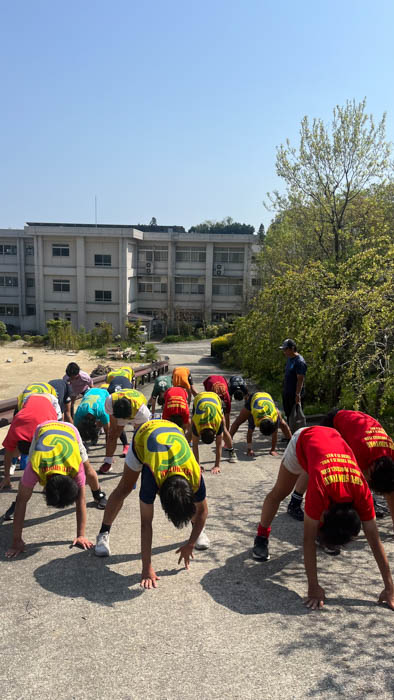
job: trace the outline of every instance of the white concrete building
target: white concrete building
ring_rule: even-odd
[[[23,230],[0,229],[0,319],[17,331],[24,333],[34,330],[45,334],[47,321],[54,318],[67,318],[77,327],[83,326],[89,330],[102,320],[111,322],[115,333],[123,333],[126,320],[140,314],[151,317],[164,330],[175,328],[181,320],[208,323],[244,313],[254,289],[255,274],[253,260],[258,249],[256,235],[186,233],[181,227],[145,227],[98,225],[28,223]]]

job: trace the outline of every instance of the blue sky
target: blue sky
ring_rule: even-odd
[[[94,222],[94,198],[97,194],[99,223],[148,223],[153,215],[162,224],[194,225],[206,219],[232,218],[258,227],[261,222],[268,224],[272,215],[262,207],[267,192],[282,185],[275,173],[275,148],[287,138],[297,143],[300,120],[305,114],[329,120],[334,106],[353,98],[359,101],[367,96],[367,108],[377,119],[387,110],[387,137],[394,140],[393,43],[394,5],[390,0],[293,1],[287,0],[206,0],[137,2],[133,0],[0,0],[0,156],[0,227],[22,227],[25,221]]]

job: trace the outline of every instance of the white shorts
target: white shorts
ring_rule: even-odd
[[[295,475],[301,474],[304,470],[298,460],[296,452],[296,447],[297,441],[302,431],[306,429],[304,427],[297,430],[293,435],[288,445],[287,446],[283,456],[282,463],[289,472]]]

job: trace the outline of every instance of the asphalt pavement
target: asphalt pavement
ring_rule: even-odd
[[[157,589],[144,591],[139,586],[141,570],[138,489],[128,498],[111,530],[111,557],[99,559],[92,552],[69,548],[75,533],[75,508],[48,509],[38,488],[27,507],[24,535],[27,551],[15,560],[5,560],[4,553],[11,541],[12,523],[0,524],[1,630],[1,674],[3,699],[78,700],[87,698],[184,700],[227,698],[276,700],[305,698],[392,699],[394,695],[393,647],[394,613],[376,603],[383,584],[365,538],[361,535],[337,557],[318,554],[319,577],[328,597],[323,611],[308,612],[302,602],[307,589],[302,558],[302,524],[290,519],[283,504],[273,524],[270,561],[256,564],[250,555],[263,499],[275,480],[281,458],[269,456],[269,441],[256,438],[256,460],[246,457],[246,426],[242,426],[234,441],[239,462],[231,464],[224,457],[221,475],[210,475],[215,456],[211,446],[203,446],[200,455],[205,471],[209,512],[206,531],[211,540],[211,549],[196,553],[189,572],[178,565],[175,551],[187,537],[189,530],[176,530],[164,515],[157,501],[153,529],[153,566],[161,577]],[[198,391],[207,375],[221,372],[209,356],[209,341],[163,346],[172,366],[189,365]],[[394,568],[394,541],[390,518],[378,524],[391,564]],[[104,514],[88,503],[87,536],[94,541]],[[109,494],[122,474],[123,460],[117,456],[113,472],[101,478],[101,486]],[[0,493],[0,513],[4,512],[14,497],[21,471],[13,477],[13,492]],[[103,440],[89,454],[95,468],[103,462]],[[234,404],[233,417],[242,406]],[[144,389],[149,396],[151,384]]]

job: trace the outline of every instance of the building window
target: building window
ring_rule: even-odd
[[[25,244],[25,256],[34,256],[34,245],[32,244]]]
[[[260,280],[257,278],[252,278],[251,281],[252,286],[260,286],[261,284]]]
[[[26,314],[29,316],[36,315],[36,308],[35,304],[27,304],[26,307]]]
[[[60,279],[58,280],[53,280],[53,291],[56,292],[70,292],[70,280]]]
[[[69,321],[70,323],[71,321],[71,313],[66,312],[65,315],[65,320]]]
[[[157,247],[154,249],[143,249],[145,248],[140,249],[138,254],[140,263],[149,262],[168,262],[168,247]]]
[[[96,290],[95,291],[95,301],[98,302],[107,302],[107,303],[112,301],[112,291]]]
[[[95,266],[104,267],[111,267],[112,264],[111,259],[111,255],[107,254],[95,254],[94,257],[94,262]]]
[[[18,278],[15,276],[10,276],[0,275],[0,287],[18,287]]]
[[[27,277],[26,280],[26,287],[29,288],[34,288],[35,286],[35,278],[33,277]]]
[[[244,263],[244,248],[234,248],[214,247],[214,263]]]
[[[69,245],[67,244],[53,244],[52,247],[52,253],[53,257],[69,257],[70,252],[69,251]]]
[[[167,294],[167,282],[161,282],[161,277],[152,277],[148,279],[139,278],[138,283],[138,293],[150,293]]]
[[[19,306],[17,305],[0,305],[0,316],[19,316]]]
[[[206,253],[205,249],[201,248],[177,247],[176,250],[176,262],[186,262],[190,263],[197,262],[206,263]]]
[[[17,253],[17,247],[16,245],[6,244],[2,244],[4,245],[0,245],[0,255],[16,255]]]
[[[236,317],[240,315],[232,312],[228,312],[220,311],[218,312],[213,312],[212,315],[212,322],[219,322],[227,320],[231,320],[231,319]]]
[[[59,312],[53,312],[53,320],[59,320],[60,317]]]
[[[183,294],[187,295],[190,294],[203,295],[205,292],[205,285],[199,282],[199,278],[187,277],[175,277],[175,294]]]
[[[216,280],[212,287],[212,294],[216,296],[238,296],[242,297],[243,293],[243,284],[242,280],[234,279],[221,279],[219,284]]]

